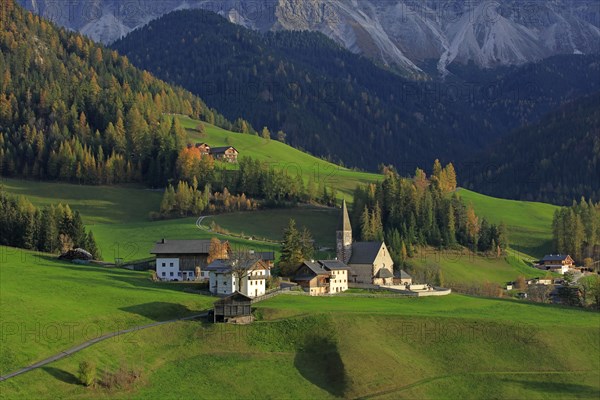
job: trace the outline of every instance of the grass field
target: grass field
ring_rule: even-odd
[[[461,251],[440,251],[433,249],[422,249],[418,255],[409,260],[410,263],[419,266],[437,266],[443,271],[445,282],[450,283],[475,283],[479,284],[487,282],[493,282],[501,284],[515,280],[520,275],[530,278],[545,276],[546,273],[530,266],[525,263],[521,258],[511,255],[504,257],[487,256],[473,254],[465,249]]]
[[[470,399],[493,398],[503,399],[530,398],[597,398],[600,393],[600,351],[597,339],[600,317],[597,313],[513,301],[493,300],[454,295],[446,297],[414,299],[338,297],[326,298],[282,295],[258,304],[257,309],[262,319],[249,326],[216,325],[187,321],[137,332],[130,337],[106,341],[46,367],[0,384],[1,397],[7,399],[30,397],[40,398],[205,398],[209,399],[256,398],[324,399],[329,398],[463,398]],[[84,388],[77,383],[76,374],[78,363],[83,360],[95,362],[100,372],[113,371],[121,364],[141,370],[141,377],[132,389]]]
[[[383,179],[382,175],[356,171],[341,167],[310,155],[276,140],[266,140],[258,136],[242,134],[227,131],[215,126],[205,123],[205,132],[202,136],[194,129],[199,123],[187,117],[180,116],[180,122],[188,131],[191,140],[195,142],[205,142],[212,146],[234,146],[240,153],[240,157],[250,156],[281,170],[286,170],[291,174],[296,174],[300,171],[306,182],[311,174],[317,183],[324,182],[326,186],[335,187],[339,190],[339,197],[344,198],[348,201],[352,201],[352,193],[357,185],[374,182]]]
[[[207,308],[213,302],[211,298],[185,292],[184,288],[194,286],[179,284],[156,284],[151,282],[148,273],[92,266],[83,266],[61,262],[45,254],[35,253],[13,248],[0,247],[0,309],[2,329],[0,356],[0,373],[3,374],[39,360],[91,338],[130,327],[192,314]]]
[[[208,227],[213,221],[221,227],[231,232],[247,235],[252,235],[259,239],[265,239],[279,241],[283,240],[283,231],[287,227],[290,217],[295,220],[299,228],[306,227],[310,230],[316,243],[317,247],[327,247],[335,250],[335,235],[341,213],[339,209],[308,207],[293,209],[280,209],[218,215],[207,218],[202,223]]]
[[[500,199],[487,196],[460,188],[459,195],[467,204],[472,203],[476,213],[494,223],[504,222],[508,226],[510,246],[519,251],[534,257],[541,257],[552,250],[552,233],[551,228],[554,211],[559,207],[548,204]]]

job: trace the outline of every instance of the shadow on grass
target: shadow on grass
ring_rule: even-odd
[[[157,302],[152,302],[120,308],[120,310],[139,315],[148,319],[158,322],[164,321],[167,315],[169,320],[181,317],[185,317],[193,314],[195,310],[191,310],[187,307],[177,303]],[[200,313],[196,309],[195,313]]]
[[[505,382],[515,384],[521,386],[522,388],[540,393],[550,393],[554,396],[559,395],[563,395],[571,398],[575,397],[580,398],[600,398],[600,388],[595,387],[583,384],[561,382],[557,381],[534,381],[514,379],[506,379]]]
[[[68,384],[79,385],[81,384],[79,380],[76,376],[69,372],[53,367],[43,367],[42,369],[55,378],[63,382]]]
[[[294,365],[301,375],[307,380],[337,397],[343,397],[347,387],[347,380],[344,365],[337,348],[337,344],[329,338],[322,336],[310,336],[305,341],[301,349],[297,351],[294,362]]]

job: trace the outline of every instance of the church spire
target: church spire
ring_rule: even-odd
[[[342,215],[342,219],[339,228],[340,231],[352,231],[352,229],[349,217],[346,201],[344,200],[343,199]]]
[[[348,212],[346,201],[344,199],[342,210],[342,218],[340,222],[336,237],[337,241],[336,252],[338,260],[347,263],[350,261],[352,253],[352,229]]]

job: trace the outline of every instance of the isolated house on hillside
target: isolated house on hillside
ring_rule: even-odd
[[[393,261],[385,243],[383,242],[354,242],[352,236],[352,229],[348,213],[346,202],[343,202],[342,217],[340,227],[337,232],[337,259],[348,265],[352,273],[352,282],[359,283],[381,285],[393,285]]]
[[[169,240],[163,239],[157,242],[150,253],[156,255],[156,269],[157,277],[162,280],[175,281],[187,281],[196,279],[196,268],[200,266],[200,270],[207,265],[207,259],[209,255],[210,240]]]
[[[238,150],[231,146],[226,146],[224,147],[215,147],[210,149],[210,154],[217,160],[223,161],[231,163],[237,163],[239,154]]]
[[[200,152],[202,156],[207,155],[209,155],[211,152],[211,146],[206,143],[197,143],[195,146]]]
[[[317,295],[340,293],[348,289],[348,276],[349,270],[348,266],[338,260],[321,260],[319,261],[306,261],[298,268],[292,280],[312,296],[319,296]]]
[[[561,254],[553,255],[545,255],[539,262],[536,267],[540,269],[558,273],[562,274],[566,273],[570,269],[574,267],[574,260],[568,255],[559,255]]]
[[[266,292],[266,282],[269,276],[269,268],[267,263],[259,258],[254,256],[247,260],[237,261],[234,256],[229,260],[222,259],[214,261],[205,268],[209,275],[209,289],[211,293],[218,295],[230,295],[236,292],[239,292],[252,298],[264,295]],[[240,280],[239,275],[234,272],[239,269],[244,271]],[[242,265],[235,264],[239,262],[244,264]]]

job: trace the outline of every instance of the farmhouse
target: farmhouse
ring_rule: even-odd
[[[566,273],[570,269],[574,267],[574,260],[568,255],[561,255],[559,254],[555,255],[547,255],[542,258],[536,266],[536,267],[540,269],[558,273],[562,274]]]
[[[200,152],[202,156],[209,155],[211,152],[211,146],[206,143],[197,143],[195,146]]]
[[[206,266],[209,254],[210,240],[169,240],[163,239],[156,243],[151,253],[156,256],[156,269],[157,277],[162,280],[173,281],[188,281],[196,279],[196,267],[201,269]]]
[[[237,163],[239,154],[238,150],[231,146],[224,147],[215,147],[210,149],[210,153],[215,159],[231,163]]]
[[[264,295],[266,292],[266,281],[269,276],[269,268],[267,262],[262,260],[253,253],[248,257],[240,257],[233,255],[228,259],[223,259],[215,260],[204,269],[209,272],[209,289],[211,293],[218,295],[231,295],[237,291],[252,298]]]
[[[355,283],[382,285],[393,285],[393,261],[385,243],[380,241],[378,242],[354,242],[352,236],[352,229],[348,213],[346,202],[343,202],[342,218],[339,230],[337,232],[337,258],[349,267],[352,275],[351,281]]]
[[[312,296],[315,296],[327,294],[340,293],[348,289],[348,274],[349,270],[348,266],[338,260],[322,260],[318,261],[306,261],[299,267],[294,276],[293,281],[297,283],[302,288]]]

